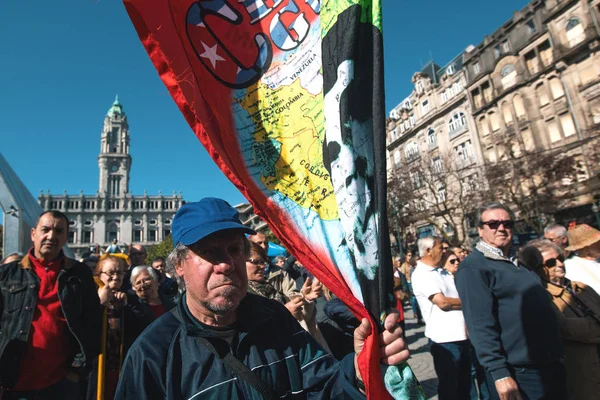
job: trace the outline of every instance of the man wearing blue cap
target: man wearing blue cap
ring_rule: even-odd
[[[284,306],[272,300],[247,293],[246,258],[250,247],[244,235],[256,233],[241,223],[236,210],[222,199],[206,198],[200,201],[183,205],[173,219],[173,241],[176,247],[167,259],[167,268],[185,291],[174,311],[164,315],[145,330],[128,352],[115,399],[265,399],[317,397],[322,398],[365,398],[361,391],[362,381],[355,360],[371,330],[366,318],[354,333],[356,355],[351,355],[339,363],[304,330]],[[393,314],[386,319],[385,330],[381,335],[381,361],[386,364],[397,364],[407,360],[408,352],[401,336],[401,330],[396,323],[397,315]]]

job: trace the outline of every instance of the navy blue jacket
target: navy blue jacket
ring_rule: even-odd
[[[322,348],[298,323],[284,306],[275,301],[248,293],[238,308],[238,320],[236,324],[239,332],[237,343],[232,350],[236,356],[274,390],[282,399],[338,399],[365,399],[354,386],[353,354],[345,360],[344,367]],[[215,347],[229,346],[225,340],[214,336],[208,331],[200,328],[191,320],[184,309],[185,295],[177,305],[177,310],[183,319],[183,324],[170,312],[162,316],[146,329],[130,349],[124,364],[115,399],[262,399],[261,395],[249,385],[234,377],[222,362],[195,340],[195,336],[201,336],[211,341]]]
[[[455,280],[462,304],[462,308],[472,344],[475,348],[478,359],[495,380],[510,376],[509,366],[541,366],[559,362],[562,357],[562,348],[557,320],[549,297],[536,275],[525,267],[519,267],[507,260],[498,260],[487,258],[476,248],[460,265]]]

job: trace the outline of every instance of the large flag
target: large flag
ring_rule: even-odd
[[[219,167],[253,205],[255,210],[300,262],[346,303],[357,317],[370,319],[375,331],[368,339],[359,359],[359,367],[366,382],[368,398],[379,399],[390,397],[382,383],[377,331],[393,303],[392,286],[392,264],[386,215],[386,192],[383,63],[380,0],[124,0],[127,10],[141,40],[167,88],[195,133]],[[394,396],[411,395],[415,381],[407,365],[383,371],[389,391],[396,391]]]

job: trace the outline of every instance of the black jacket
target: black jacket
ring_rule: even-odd
[[[240,399],[257,400],[263,398],[250,385],[234,377],[221,360],[214,357],[210,351],[195,340],[196,335],[208,339],[218,349],[227,348],[276,392],[281,398],[292,399],[364,399],[363,395],[354,387],[354,376],[353,353],[340,363],[322,349],[319,345],[298,323],[284,306],[275,301],[248,293],[238,308],[238,320],[235,325],[238,333],[233,348],[223,339],[200,327],[190,319],[185,308],[185,296],[180,299],[176,309],[183,319],[183,324],[171,312],[162,316],[146,329],[130,349],[124,364],[115,399],[157,399]]]
[[[18,380],[21,361],[27,349],[30,330],[38,298],[40,278],[35,274],[29,257],[25,256],[22,260],[0,266],[0,387],[12,388]],[[98,353],[100,347],[102,306],[101,306],[92,274],[88,266],[64,256],[62,263],[62,268],[58,276],[58,295],[66,322],[71,333],[71,346],[75,355],[71,365],[81,376],[85,376]]]

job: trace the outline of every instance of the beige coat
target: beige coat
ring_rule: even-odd
[[[565,365],[567,372],[568,391],[570,400],[584,400],[600,398],[600,363],[597,346],[600,342],[600,296],[591,288],[580,282],[570,282],[575,296],[571,295],[566,289],[550,284],[545,285],[557,310],[558,319],[565,352]],[[584,304],[594,315],[586,315],[578,304]]]
[[[315,340],[327,351],[331,353],[326,341],[321,332],[317,324],[317,310],[314,302],[310,302],[305,300],[302,309],[302,318],[298,321],[303,328],[312,335]],[[269,273],[268,281],[276,290],[287,298],[294,295],[298,295],[301,293],[297,289],[296,282],[290,277],[288,273],[279,268]]]

